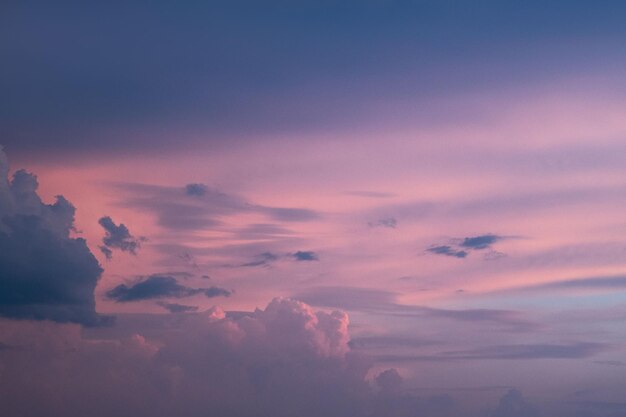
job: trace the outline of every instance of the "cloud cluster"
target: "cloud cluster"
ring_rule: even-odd
[[[74,206],[60,195],[53,204],[44,204],[37,193],[38,183],[36,176],[23,170],[17,171],[9,182],[7,159],[0,147],[0,288],[0,315],[5,317],[81,323],[87,325],[96,325],[108,320],[95,312],[94,290],[102,271],[100,266],[83,239],[69,236],[74,227]]]
[[[101,416],[130,415],[151,417],[181,415],[190,417],[212,415],[231,417],[259,416],[263,417],[286,416],[319,417],[366,416],[366,402],[369,389],[365,376],[369,365],[349,352],[348,315],[340,312],[316,312],[302,302],[286,299],[275,299],[264,309],[229,318],[218,307],[202,313],[171,316],[153,316],[151,328],[156,328],[148,339],[140,335],[91,339],[84,339],[77,326],[46,323],[26,323],[20,327],[9,321],[0,321],[0,342],[16,348],[0,350],[3,377],[0,381],[0,404],[7,415],[38,416],[96,415]]]
[[[105,235],[102,241],[104,245],[99,247],[108,260],[112,258],[112,248],[118,249],[124,252],[128,252],[135,255],[140,246],[140,242],[145,238],[136,238],[132,236],[128,228],[123,224],[116,225],[110,216],[105,216],[99,219],[99,223],[105,231]]]

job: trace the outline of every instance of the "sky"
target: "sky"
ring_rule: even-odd
[[[198,2],[3,2],[0,11],[0,414],[9,416],[354,417],[622,417],[626,415],[626,171],[626,3],[619,1],[278,1],[233,0]]]

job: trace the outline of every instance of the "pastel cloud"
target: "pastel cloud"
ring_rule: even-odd
[[[83,339],[77,326],[29,323],[18,326],[10,321],[0,321],[0,342],[20,348],[0,350],[0,359],[5,365],[0,386],[3,408],[12,415],[102,415],[109,416],[121,411],[139,416],[205,415],[207,410],[222,416],[242,417],[252,415],[346,416],[365,416],[366,399],[369,389],[364,376],[369,366],[350,354],[347,315],[340,312],[316,312],[303,303],[286,299],[275,299],[266,308],[235,318],[228,318],[218,307],[202,313],[179,316],[176,321],[160,327],[162,331],[151,340],[137,334],[113,339]],[[54,401],[63,394],[64,402]],[[85,377],[74,378],[77,372]],[[25,379],[23,375],[38,377]]]

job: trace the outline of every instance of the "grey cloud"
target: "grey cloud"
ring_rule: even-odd
[[[460,244],[461,247],[472,249],[485,249],[490,247],[494,243],[498,241],[503,239],[503,237],[491,234],[482,235],[473,237],[465,237]]]
[[[500,398],[497,408],[492,412],[488,414],[488,417],[541,417],[542,415],[538,407],[530,403],[525,399],[520,391],[515,389],[510,389],[504,396]]]
[[[187,195],[192,196],[204,196],[209,190],[209,189],[206,185],[198,183],[190,183],[192,184],[187,184],[185,187],[185,191]]]
[[[619,360],[602,360],[600,361],[594,361],[594,363],[604,365],[618,367],[622,367],[626,366],[626,362]]]
[[[199,309],[198,308],[197,306],[192,306],[179,304],[175,303],[157,302],[158,305],[164,308],[170,312],[171,313],[184,313],[195,312]]]
[[[317,261],[319,260],[318,256],[315,252],[311,251],[297,251],[291,255],[295,260],[300,261]]]
[[[270,252],[265,252],[256,256],[256,259],[252,261],[244,263],[238,266],[245,267],[268,266],[272,263],[278,260],[278,256]]]
[[[364,191],[348,191],[343,194],[361,197],[380,199],[389,198],[396,196],[395,194],[386,192]]]
[[[397,224],[397,220],[395,218],[391,217],[386,217],[373,222],[368,222],[368,227],[373,227],[396,228]]]
[[[448,245],[442,245],[438,246],[433,246],[425,250],[427,251],[436,254],[449,256],[459,258],[464,258],[468,255],[467,251],[455,249]]]
[[[297,251],[297,252],[288,254],[284,254],[280,255],[270,252],[264,252],[256,255],[254,260],[238,265],[242,267],[247,267],[268,266],[282,258],[288,257],[300,262],[313,261],[319,261],[319,257],[315,252],[311,251]]]
[[[128,252],[135,255],[140,246],[140,242],[144,239],[132,236],[128,228],[123,224],[116,225],[110,216],[104,216],[98,221],[105,231],[105,235],[102,241],[105,247],[111,249],[115,248],[124,252]],[[112,252],[101,248],[101,249],[107,258],[112,257]]]
[[[318,213],[312,210],[300,208],[288,208],[270,207],[256,206],[255,210],[266,214],[270,217],[275,220],[291,222],[308,221],[316,219],[320,217]]]
[[[362,337],[353,337],[350,341],[350,346],[354,349],[376,349],[399,348],[415,348],[436,345],[438,342],[431,340],[393,336],[366,336]]]
[[[231,295],[231,291],[219,287],[201,288],[191,288],[181,285],[174,277],[168,276],[153,275],[129,285],[121,284],[108,291],[105,296],[117,302],[128,302],[164,298],[181,298],[190,297],[199,294],[203,294],[209,298],[220,296],[227,297]]]
[[[491,245],[505,238],[504,237],[492,234],[486,234],[472,237],[466,237],[460,240],[458,239],[452,239],[451,244],[441,245],[436,245],[429,247],[426,251],[431,253],[459,258],[464,258],[468,256],[471,251],[490,249],[492,249]],[[485,256],[490,259],[496,259],[504,255],[498,252],[492,251]]]
[[[72,322],[88,325],[97,325],[110,322],[111,318],[98,315],[95,308],[94,290],[102,272],[100,265],[87,246],[84,239],[69,237],[73,229],[75,208],[62,196],[58,196],[54,204],[44,204],[37,193],[38,182],[35,176],[21,170],[15,173],[11,182],[4,176],[0,178],[0,287],[0,316],[21,319],[50,320],[61,322]],[[8,170],[7,160],[0,147],[0,173],[6,174]]]
[[[528,291],[564,290],[589,289],[596,289],[613,290],[626,288],[626,276],[597,276],[599,277],[594,277],[570,279],[539,284],[512,288],[502,291],[505,292]]]
[[[244,239],[252,239],[271,238],[284,236],[288,235],[292,235],[294,232],[286,228],[276,224],[259,223],[257,224],[251,224],[247,226],[236,231],[237,236]]]
[[[512,331],[525,332],[536,328],[537,324],[526,319],[518,312],[509,310],[493,309],[461,309],[457,310],[426,307],[427,306],[397,304],[397,294],[392,292],[380,290],[354,287],[315,287],[296,293],[294,297],[315,306],[341,308],[349,310],[358,311],[402,317],[426,317],[469,322],[498,324]]]
[[[105,256],[107,260],[113,259],[112,258],[113,254],[112,250],[107,247],[107,246],[102,245],[98,247],[100,250]]]
[[[222,288],[214,286],[211,287],[206,289],[203,289],[202,293],[207,297],[210,298],[222,296],[224,297],[228,297],[232,295],[232,291]]]
[[[158,223],[163,227],[174,230],[202,230],[221,226],[226,216],[242,213],[258,213],[274,220],[289,222],[309,221],[320,217],[318,212],[302,208],[270,207],[251,203],[238,196],[225,193],[201,184],[189,184],[183,188],[133,183],[114,183],[115,187],[128,193],[127,197],[121,200],[119,204],[149,211],[156,214]]]
[[[379,361],[388,362],[402,362],[425,361],[430,362],[464,360],[521,360],[544,359],[578,359],[591,357],[600,352],[607,349],[607,345],[600,343],[580,342],[582,343],[560,344],[524,344],[489,346],[469,350],[447,351],[442,352],[432,355],[377,355],[376,357]]]
[[[620,417],[626,415],[626,402],[609,401],[578,400],[580,401],[573,401],[570,403],[577,408],[579,412],[576,417],[580,416],[601,417]]]

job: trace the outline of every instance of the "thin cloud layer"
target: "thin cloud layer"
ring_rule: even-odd
[[[397,302],[397,294],[392,292],[374,289],[353,287],[313,287],[295,294],[294,298],[302,300],[314,306],[346,309],[352,311],[357,311],[396,317],[421,317],[427,319],[440,319],[471,323],[498,325],[514,332],[527,332],[537,328],[537,324],[526,318],[519,312],[510,310],[496,309],[453,309],[435,308],[418,305],[401,304]]]
[[[264,215],[271,220],[285,222],[305,222],[319,218],[321,214],[305,208],[273,207],[251,203],[239,196],[226,193],[202,184],[188,184],[183,188],[133,183],[118,183],[113,186],[128,195],[120,203],[121,205],[147,211],[156,215],[158,223],[162,227],[177,231],[194,231],[211,229],[222,225],[229,216],[246,213],[252,213]]]
[[[94,290],[102,272],[100,265],[87,246],[84,239],[69,237],[74,225],[75,208],[63,196],[58,196],[53,204],[44,204],[37,193],[38,184],[36,176],[22,170],[15,172],[11,181],[7,178],[8,166],[6,157],[0,147],[0,287],[0,315],[5,317],[80,323],[86,325],[96,325],[104,322],[108,319],[96,313],[95,307]]]

